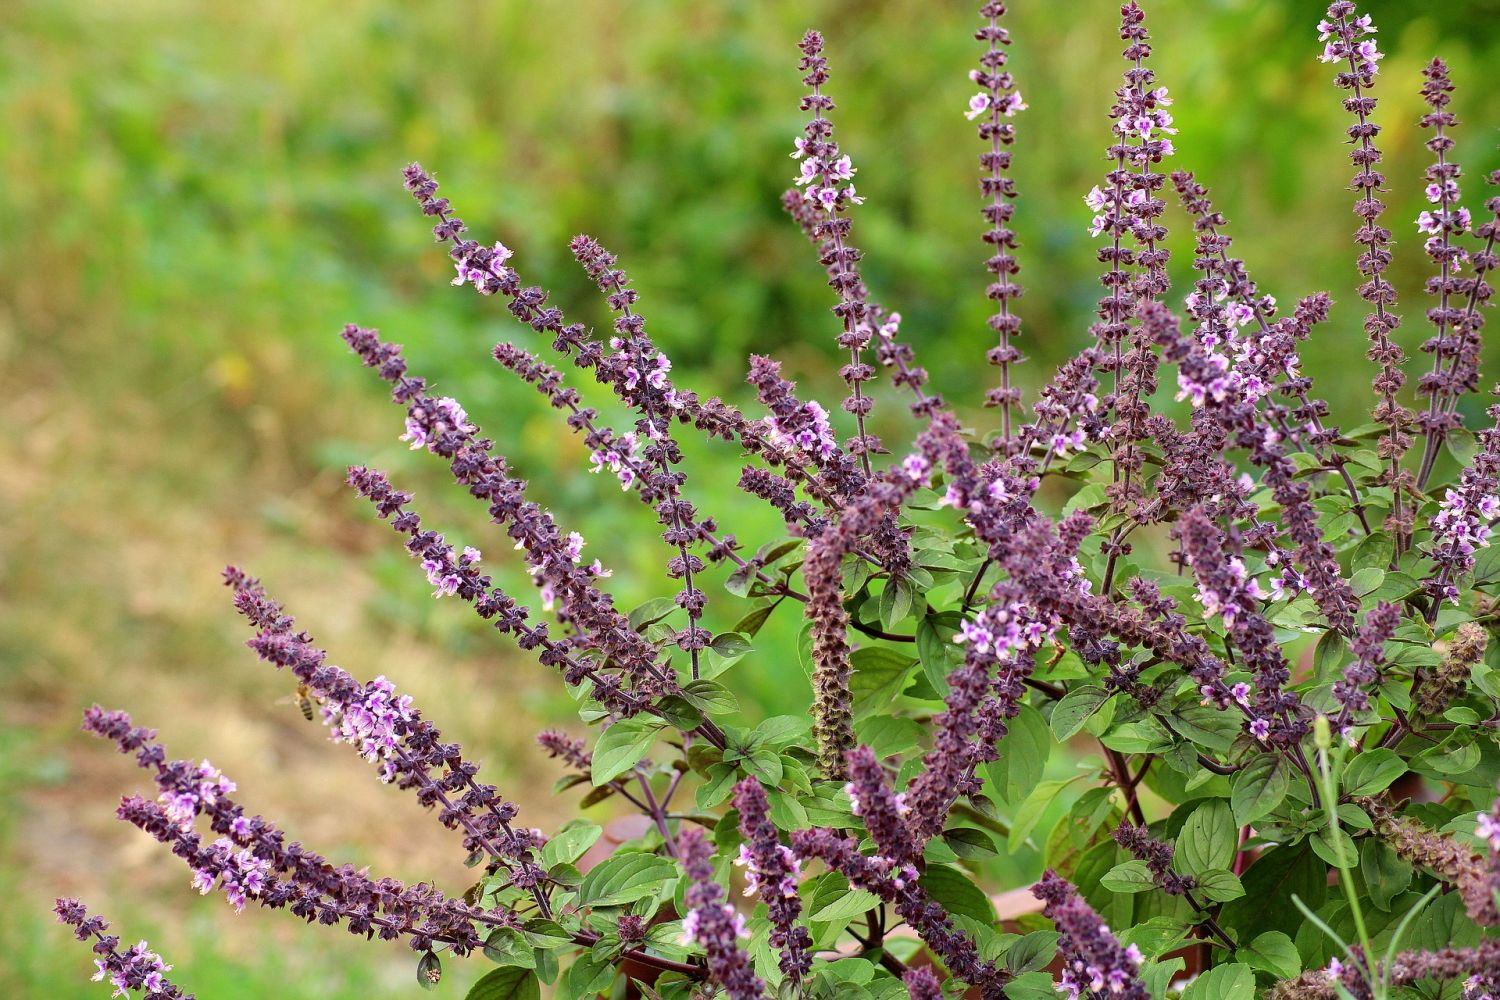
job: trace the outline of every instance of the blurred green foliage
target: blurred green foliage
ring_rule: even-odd
[[[659,593],[663,557],[647,511],[586,474],[583,451],[541,402],[485,359],[497,338],[526,336],[497,303],[448,288],[448,266],[398,182],[410,158],[436,171],[479,238],[502,238],[517,250],[517,266],[577,318],[600,323],[604,307],[565,251],[568,236],[586,230],[617,251],[640,289],[651,333],[673,355],[683,385],[738,396],[748,353],[775,352],[812,391],[838,399],[828,291],[805,243],[778,208],[800,119],[794,41],[813,24],[828,36],[839,139],[860,169],[856,235],[876,297],[907,317],[903,330],[947,397],[968,405],[989,378],[974,132],[962,114],[976,53],[971,5],[917,0],[865,3],[769,0],[408,4],[387,0],[206,4],[177,0],[11,0],[0,7],[0,413],[0,495],[8,520],[0,563],[4,821],[0,821],[0,892],[0,962],[21,997],[93,997],[85,956],[44,919],[49,879],[101,888],[103,909],[133,921],[124,933],[159,935],[182,899],[138,910],[109,856],[27,831],[39,795],[103,816],[118,785],[77,783],[103,751],[74,737],[78,707],[97,695],[133,708],[249,702],[255,719],[270,713],[271,683],[252,676],[212,571],[231,557],[310,588],[348,635],[411,636],[461,663],[494,663],[495,643],[460,612],[435,606],[402,554],[337,485],[345,462],[376,461],[422,491],[423,510],[482,543],[482,518],[442,488],[442,472],[394,444],[398,417],[336,339],[344,321],[378,326],[501,439],[542,499],[614,566],[622,606]],[[1345,424],[1359,423],[1370,396],[1354,277],[1344,118],[1314,37],[1319,5],[1299,0],[1159,0],[1148,5],[1158,74],[1177,99],[1179,166],[1211,186],[1255,278],[1283,300],[1327,288],[1341,307],[1306,350],[1307,367]],[[1098,288],[1082,195],[1102,175],[1110,90],[1119,82],[1114,2],[1016,2],[1012,67],[1028,103],[1016,151],[1027,386],[1082,345]],[[1378,93],[1408,350],[1424,339],[1421,244],[1411,223],[1420,209],[1419,68],[1434,53],[1453,67],[1467,201],[1478,211],[1494,152],[1500,25],[1494,0],[1419,4],[1371,3],[1386,52]],[[204,996],[366,996],[410,991],[409,975],[376,977],[350,959],[365,954],[308,932],[246,954],[220,964],[216,922],[163,934],[181,949],[182,980]],[[738,536],[758,544],[777,520],[735,493],[733,451],[693,446],[693,498]],[[733,681],[756,714],[801,711],[807,696],[786,622]],[[484,700],[452,729],[509,778],[544,788],[551,774],[484,726]],[[550,687],[514,694],[532,730],[567,706]],[[1176,287],[1187,291],[1191,237],[1169,212]],[[905,408],[887,393],[874,429],[899,444]]]

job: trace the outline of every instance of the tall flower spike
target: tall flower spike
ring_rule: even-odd
[[[1483,940],[1476,947],[1446,947],[1433,951],[1413,950],[1397,953],[1386,970],[1383,963],[1375,963],[1377,972],[1386,974],[1388,984],[1393,990],[1413,985],[1422,979],[1460,983],[1462,1000],[1493,1000],[1500,992],[1500,938]],[[1269,1000],[1369,1000],[1374,994],[1355,962],[1335,961],[1329,967],[1305,972],[1296,978],[1278,983],[1266,994]]]
[[[751,776],[737,785],[734,792],[734,806],[740,812],[739,829],[745,840],[736,863],[747,868],[745,894],[756,894],[767,907],[771,927],[770,944],[779,954],[778,965],[789,982],[799,984],[811,969],[813,942],[807,929],[797,923],[802,909],[797,885],[801,865],[788,848],[780,843],[776,827],[769,817],[769,807],[764,790],[756,779]]]
[[[888,470],[843,511],[836,525],[809,542],[803,570],[808,590],[807,612],[812,640],[814,702],[812,712],[819,767],[825,777],[838,781],[845,776],[845,755],[854,745],[850,652],[847,635],[849,616],[844,606],[842,559],[856,549],[864,538],[890,528],[903,504],[920,488],[928,484],[932,472],[947,465],[944,455],[966,452],[954,416],[947,410],[934,410],[930,425],[918,435],[916,449],[897,466]],[[894,578],[900,576],[909,565],[893,565],[888,545],[885,566]]]
[[[1495,891],[1500,888],[1500,864],[1496,861],[1500,850],[1500,824],[1493,812],[1480,814],[1475,833],[1487,847],[1487,857],[1476,855],[1453,837],[1431,830],[1412,818],[1396,815],[1387,802],[1377,799],[1362,799],[1358,802],[1372,818],[1375,833],[1403,859],[1415,866],[1425,868],[1457,887],[1469,917],[1478,923],[1490,926],[1500,924],[1500,914],[1495,903]]]
[[[1166,179],[1152,168],[1175,151],[1170,136],[1176,132],[1168,107],[1172,102],[1165,87],[1154,87],[1155,75],[1146,62],[1151,53],[1143,9],[1133,0],[1121,7],[1120,38],[1127,43],[1122,55],[1129,63],[1111,109],[1113,141],[1106,151],[1114,166],[1106,176],[1107,188],[1094,187],[1084,200],[1095,214],[1090,235],[1108,234],[1110,244],[1099,249],[1097,258],[1109,268],[1100,280],[1108,292],[1098,303],[1099,320],[1090,327],[1099,348],[1101,366],[1113,374],[1114,386],[1104,408],[1118,419],[1110,434],[1114,479],[1109,491],[1119,510],[1128,510],[1139,499],[1140,485],[1134,478],[1145,461],[1139,443],[1146,438],[1144,399],[1154,390],[1156,361],[1150,344],[1134,320],[1142,303],[1157,300],[1168,288],[1166,265],[1169,252],[1159,246],[1167,232],[1159,221],[1165,207],[1159,196]],[[1106,542],[1111,562],[1131,551],[1121,529]],[[1135,249],[1124,245],[1128,233]],[[1112,583],[1113,573],[1106,571],[1107,583]]]
[[[688,549],[690,545],[701,541],[704,528],[693,505],[680,495],[685,475],[674,470],[683,456],[670,431],[676,407],[676,394],[666,377],[672,365],[645,333],[644,318],[632,308],[639,297],[613,255],[588,236],[579,235],[570,244],[573,254],[608,298],[610,308],[617,313],[611,346],[616,353],[601,357],[596,367],[601,381],[612,380],[617,393],[634,405],[642,415],[635,430],[649,471],[637,488],[641,500],[653,506],[664,529],[662,538],[679,553],[669,562],[667,575],[684,583],[676,601],[687,613],[688,626],[675,634],[676,645],[689,654],[692,678],[699,678],[701,653],[713,636],[701,624],[706,598],[693,577],[705,567],[700,557]],[[496,357],[504,365],[506,356],[497,346]],[[602,374],[616,368],[618,377]]]
[[[816,238],[829,244],[823,260],[840,303],[833,309],[844,327],[837,343],[849,351],[849,362],[840,371],[851,390],[843,408],[855,416],[858,433],[849,443],[849,451],[858,457],[866,476],[873,474],[869,456],[882,450],[878,439],[866,433],[866,420],[874,401],[861,388],[874,374],[874,369],[863,360],[863,351],[871,339],[867,303],[853,292],[861,284],[856,265],[862,253],[849,243],[850,225],[847,208],[864,200],[856,194],[852,179],[855,169],[832,137],[833,124],[824,114],[835,107],[833,100],[821,91],[829,78],[822,35],[810,30],[798,45],[803,55],[798,67],[806,73],[802,81],[812,91],[802,98],[800,109],[814,113],[796,143],[793,156],[802,162],[796,183],[803,187],[804,197],[823,210],[824,218],[816,225]]]
[[[1176,171],[1171,176],[1183,207],[1193,216],[1197,237],[1193,267],[1204,274],[1187,300],[1188,314],[1198,325],[1199,342],[1209,351],[1222,345],[1233,354],[1234,370],[1245,379],[1247,396],[1263,408],[1279,433],[1305,446],[1323,466],[1337,470],[1367,535],[1371,530],[1360,493],[1342,455],[1334,445],[1338,430],[1323,425],[1329,411],[1326,401],[1309,397],[1312,379],[1302,374],[1298,342],[1307,338],[1313,325],[1327,317],[1327,295],[1313,297],[1300,303],[1292,316],[1274,321],[1275,299],[1259,293],[1242,260],[1228,255],[1232,239],[1221,232],[1226,223],[1223,214],[1215,210],[1207,189],[1189,171]],[[1280,391],[1298,404],[1287,414],[1271,399],[1270,390],[1279,383]],[[1242,331],[1252,320],[1260,333],[1247,336]]]
[[[688,911],[683,920],[683,937],[705,949],[710,976],[724,989],[729,1000],[762,1000],[766,995],[764,982],[755,974],[751,960],[738,941],[749,936],[743,918],[725,898],[725,892],[714,878],[713,849],[699,828],[684,827],[678,838],[678,855],[689,883],[684,899]]]
[[[1424,144],[1435,160],[1425,171],[1427,200],[1433,207],[1421,212],[1415,223],[1419,232],[1426,235],[1425,250],[1437,268],[1437,275],[1427,278],[1426,291],[1438,301],[1426,313],[1436,332],[1421,348],[1434,356],[1431,370],[1418,380],[1418,394],[1427,397],[1427,407],[1415,417],[1414,426],[1424,433],[1424,448],[1417,480],[1418,488],[1425,486],[1443,438],[1463,421],[1447,409],[1447,399],[1477,388],[1477,384],[1463,384],[1462,366],[1448,367],[1464,353],[1464,334],[1459,327],[1465,312],[1460,305],[1466,279],[1459,277],[1469,254],[1453,240],[1469,231],[1472,222],[1469,211],[1460,205],[1460,166],[1447,158],[1455,143],[1448,130],[1457,124],[1457,117],[1449,108],[1453,88],[1445,61],[1435,57],[1423,71],[1422,95],[1429,108],[1419,124],[1433,133]]]
[[[1084,997],[1107,996],[1127,1000],[1148,1000],[1149,994],[1138,978],[1138,970],[1144,957],[1136,946],[1123,947],[1097,914],[1081,897],[1074,886],[1050,869],[1032,888],[1032,893],[1044,903],[1044,915],[1054,922],[1061,936],[1058,946],[1063,962],[1063,974],[1058,987],[1074,1000]]]
[[[1355,147],[1349,155],[1356,169],[1351,188],[1358,193],[1354,212],[1362,220],[1354,239],[1363,248],[1358,257],[1358,270],[1367,279],[1358,293],[1371,307],[1363,325],[1371,343],[1368,357],[1380,367],[1372,385],[1379,400],[1372,417],[1386,428],[1377,449],[1388,466],[1381,481],[1392,490],[1392,509],[1386,523],[1397,541],[1398,554],[1410,544],[1415,509],[1402,498],[1414,485],[1411,474],[1401,468],[1401,460],[1412,443],[1408,432],[1412,415],[1397,399],[1406,379],[1403,369],[1405,354],[1392,337],[1401,319],[1394,311],[1397,292],[1385,276],[1391,262],[1392,233],[1378,223],[1384,206],[1377,196],[1386,179],[1377,168],[1382,156],[1374,141],[1381,128],[1370,120],[1378,100],[1370,95],[1382,56],[1372,35],[1376,32],[1369,16],[1354,18],[1356,6],[1351,0],[1338,0],[1327,8],[1327,19],[1319,22],[1319,39],[1326,44],[1320,61],[1337,65],[1334,86],[1351,92],[1342,105],[1357,121],[1346,130]]]
[[[106,933],[109,925],[103,918],[89,914],[84,904],[75,899],[58,898],[53,906],[59,922],[71,927],[78,941],[92,944],[96,972],[92,978],[96,981],[107,980],[115,989],[115,997],[122,997],[137,991],[147,1000],[194,1000],[193,995],[184,992],[164,976],[172,968],[143,940],[121,951],[119,937]]]
[[[1008,721],[1019,713],[1025,680],[1034,669],[1034,650],[1050,631],[1037,619],[1031,609],[1011,594],[1004,600],[992,593],[992,601],[972,623],[965,621],[955,641],[964,644],[964,663],[948,675],[949,694],[945,697],[946,710],[933,719],[937,729],[932,748],[923,758],[923,771],[913,779],[905,794],[910,813],[908,826],[920,844],[942,832],[953,805],[960,797],[978,792],[982,784],[975,774],[979,765],[998,759],[997,743],[1008,733]]]
[[[1013,279],[1020,267],[1012,252],[1017,248],[1016,235],[1009,227],[1014,214],[1015,182],[1007,174],[1012,158],[1009,148],[1015,140],[1015,128],[1009,119],[1027,107],[1007,67],[1009,32],[998,23],[1007,11],[1004,2],[987,2],[978,11],[985,22],[975,33],[975,39],[987,45],[978,69],[971,71],[970,78],[982,89],[970,99],[968,117],[978,120],[978,135],[990,147],[980,155],[980,192],[985,201],[982,214],[989,227],[982,238],[992,253],[984,265],[992,277],[985,294],[997,304],[989,322],[999,341],[988,353],[989,362],[1000,369],[1000,385],[988,391],[985,405],[999,408],[1001,421],[1000,451],[1010,451],[1013,413],[1020,408],[1020,389],[1012,385],[1012,366],[1023,359],[1010,340],[1020,329],[1021,319],[1012,312],[1011,302],[1022,293]]]

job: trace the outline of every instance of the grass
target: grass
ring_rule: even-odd
[[[906,332],[950,399],[976,399],[988,375],[973,135],[961,114],[975,52],[968,6],[899,0],[872,14],[836,2],[497,4],[427,9],[381,0],[322,7],[283,0],[211,8],[174,0],[16,0],[0,10],[0,421],[0,493],[8,528],[0,542],[0,894],[0,963],[13,996],[97,997],[84,954],[44,917],[51,894],[77,891],[172,955],[200,997],[409,995],[409,956],[299,927],[284,913],[231,914],[190,894],[183,871],[109,816],[117,795],[141,787],[130,765],[77,733],[78,710],[95,699],[134,711],[182,755],[209,755],[241,782],[246,800],[328,854],[461,889],[456,842],[298,719],[286,681],[253,662],[215,573],[231,559],[261,574],[356,673],[390,673],[547,828],[572,808],[548,793],[553,773],[527,745],[532,730],[567,717],[568,700],[547,677],[428,590],[384,530],[339,485],[346,462],[372,461],[418,491],[423,512],[467,542],[493,539],[432,466],[394,441],[400,421],[334,336],[346,320],[379,326],[487,426],[505,428],[507,448],[542,498],[611,565],[622,606],[659,594],[663,556],[648,512],[587,475],[579,445],[550,413],[485,360],[487,345],[520,332],[495,303],[456,293],[397,179],[413,157],[439,172],[475,228],[515,246],[520,267],[581,319],[600,323],[604,309],[566,255],[567,236],[587,229],[619,252],[641,289],[650,327],[691,386],[735,395],[750,351],[775,352],[814,391],[836,398],[828,292],[777,204],[799,122],[793,41],[811,24],[828,34],[840,133],[869,201],[856,223],[876,295],[906,314]],[[1180,161],[1212,185],[1257,279],[1284,299],[1325,287],[1344,305],[1308,351],[1307,366],[1342,415],[1369,404],[1355,302],[1343,121],[1302,2],[1164,0],[1150,5],[1161,77],[1177,97]],[[1028,102],[1017,158],[1028,385],[1081,344],[1097,286],[1081,196],[1102,172],[1106,103],[1117,78],[1112,2],[1022,3],[1014,14],[1015,68]],[[1477,208],[1500,105],[1484,74],[1500,47],[1493,3],[1373,4],[1382,32],[1381,110],[1409,350],[1421,341],[1420,243],[1411,228],[1422,166],[1416,87],[1421,62],[1440,50],[1455,71],[1468,197]],[[791,623],[778,623],[733,681],[751,713],[801,712],[806,697]],[[775,520],[734,493],[735,454],[695,447],[695,499],[743,539],[770,538]],[[1191,281],[1181,218],[1169,215],[1177,288]],[[883,396],[874,429],[899,443],[902,406]],[[734,610],[723,600],[710,608],[716,626]]]

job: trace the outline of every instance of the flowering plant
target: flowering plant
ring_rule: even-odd
[[[1458,981],[1468,998],[1492,997],[1500,983],[1500,803],[1500,663],[1490,653],[1500,566],[1487,542],[1500,505],[1500,406],[1477,433],[1465,429],[1500,230],[1492,197],[1479,223],[1463,205],[1446,66],[1435,58],[1423,72],[1429,208],[1415,222],[1432,262],[1426,370],[1410,408],[1379,167],[1376,26],[1339,0],[1316,30],[1349,116],[1363,323],[1375,369],[1373,422],[1341,431],[1299,367],[1298,345],[1335,317],[1329,293],[1310,293],[1285,310],[1250,279],[1202,182],[1173,170],[1173,96],[1155,75],[1141,6],[1121,7],[1124,72],[1109,112],[1108,171],[1085,197],[1105,286],[1087,345],[1026,402],[1015,376],[1021,327],[1012,150],[1024,102],[1008,67],[1003,3],[982,5],[967,118],[976,122],[996,386],[984,400],[996,415],[975,433],[930,388],[894,312],[874,301],[861,275],[854,160],[836,142],[823,37],[810,31],[800,43],[807,123],[792,152],[798,172],[782,201],[827,270],[848,397],[836,408],[801,397],[772,358],[751,357],[747,376],[764,416],[686,390],[647,333],[637,294],[613,254],[585,235],[570,247],[615,316],[603,340],[523,280],[510,247],[473,239],[430,173],[413,163],[404,179],[455,264],[454,284],[501,301],[587,383],[605,387],[635,415],[628,430],[608,426],[560,368],[509,342],[493,358],[562,413],[601,473],[656,512],[675,594],[623,612],[608,593],[610,570],[544,508],[457,400],[435,394],[395,345],[356,325],[341,336],[405,412],[405,441],[440,458],[507,536],[538,590],[534,608],[496,585],[479,548],[453,546],[380,470],[351,467],[347,482],[397,534],[440,598],[455,598],[562,676],[594,740],[551,729],[537,739],[587,806],[610,798],[642,812],[648,830],[591,867],[580,864],[603,830],[584,818],[542,833],[385,676],[365,681],[336,665],[256,579],[233,567],[224,574],[259,658],[294,675],[331,733],[457,831],[479,878],[458,898],[331,862],[240,803],[236,784],[206,761],[178,760],[125,713],[90,708],[84,727],[137,759],[159,794],[124,798],[118,813],[185,861],[196,889],[412,947],[423,986],[439,983],[443,958],[481,953],[494,964],[469,997],[694,997],[1108,997],[1385,997],[1412,984]],[[733,685],[766,621],[801,605],[811,694],[810,717],[738,721]],[[752,552],[695,505],[677,436],[692,430],[746,453],[740,488],[780,513],[787,532]],[[145,942],[127,950],[79,902],[56,907],[120,993],[183,997]],[[1031,843],[1046,859],[1028,912],[998,914],[985,859]],[[897,458],[867,428],[878,364],[910,402],[913,440]],[[1174,199],[1197,236],[1192,291],[1173,299],[1163,243]],[[708,628],[709,583],[732,614],[726,631]]]

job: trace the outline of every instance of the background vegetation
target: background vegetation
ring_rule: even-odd
[[[388,467],[455,536],[485,544],[484,518],[395,440],[400,417],[335,337],[346,320],[379,327],[501,439],[542,497],[612,565],[622,606],[656,595],[664,557],[646,510],[589,475],[579,445],[544,406],[486,359],[494,340],[523,334],[498,305],[447,288],[448,267],[399,184],[399,167],[414,157],[438,172],[472,224],[517,248],[519,267],[580,318],[599,320],[603,307],[566,254],[566,237],[585,229],[619,252],[643,294],[643,309],[686,385],[736,395],[748,352],[776,352],[794,376],[836,398],[828,289],[776,200],[793,173],[786,155],[800,123],[794,41],[811,24],[829,35],[839,131],[869,202],[855,221],[877,298],[906,314],[905,332],[950,399],[977,400],[987,377],[974,134],[962,114],[976,51],[971,3],[753,0],[456,4],[47,0],[0,4],[0,624],[0,973],[12,997],[102,996],[80,951],[44,912],[53,893],[79,893],[178,961],[180,980],[206,998],[410,996],[412,960],[398,948],[358,945],[273,912],[232,913],[191,893],[181,867],[110,814],[119,794],[140,787],[131,766],[77,732],[78,710],[94,699],[133,711],[182,756],[208,755],[242,784],[243,799],[323,851],[454,890],[465,885],[456,842],[297,716],[286,680],[256,664],[216,574],[231,559],[259,572],[358,675],[391,674],[547,828],[573,807],[549,792],[555,772],[529,745],[534,730],[569,713],[554,680],[477,627],[465,609],[431,601],[420,575],[340,483],[349,460]],[[1305,358],[1345,425],[1359,424],[1370,393],[1356,306],[1342,116],[1312,30],[1321,6],[1308,0],[1157,0],[1149,5],[1160,76],[1177,98],[1179,163],[1213,186],[1256,278],[1285,300],[1325,287],[1343,304]],[[1029,385],[1082,344],[1097,286],[1082,195],[1102,173],[1109,94],[1118,79],[1114,2],[1017,0],[1013,65],[1028,103],[1016,159]],[[1500,27],[1495,2],[1393,3],[1371,4],[1382,32],[1381,110],[1409,350],[1424,338],[1420,297],[1418,69],[1435,52],[1453,64],[1468,203],[1478,210],[1494,155]],[[791,635],[769,633],[732,679],[750,713],[801,712],[807,693]],[[695,499],[745,540],[767,538],[774,522],[734,493],[735,454],[697,449]],[[1179,290],[1191,279],[1181,217],[1170,217]],[[902,405],[877,407],[877,428],[897,443]],[[1011,860],[1016,882],[1036,866],[1024,851]]]

